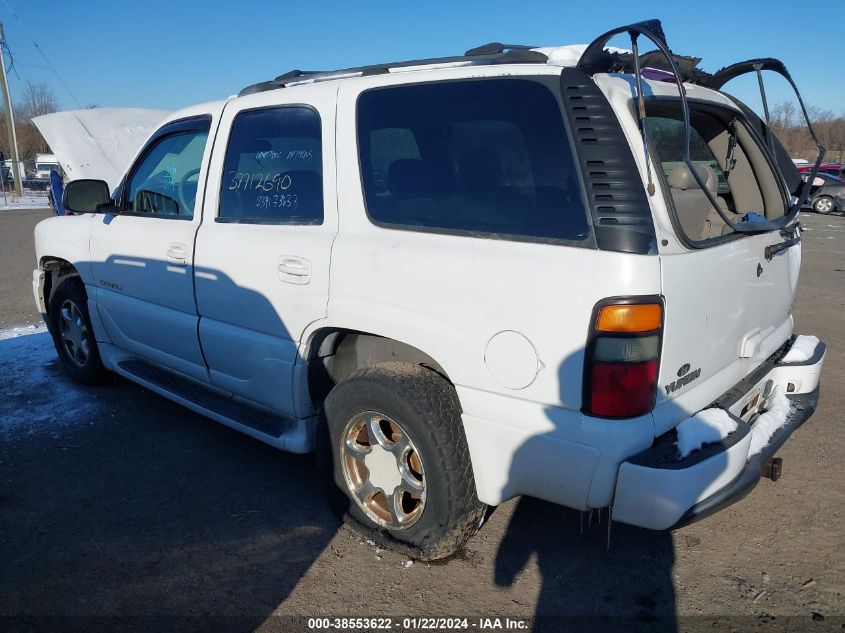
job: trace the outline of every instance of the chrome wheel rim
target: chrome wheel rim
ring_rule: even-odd
[[[832,200],[823,198],[816,202],[816,210],[821,213],[828,213],[832,210],[833,206]]]
[[[355,415],[347,424],[341,437],[340,454],[344,478],[351,497],[362,511],[379,526],[388,529],[405,529],[413,525],[421,517],[426,501],[426,484],[422,459],[416,447],[401,425],[386,415],[371,410]]]
[[[90,357],[90,350],[89,333],[81,309],[72,300],[65,300],[62,304],[60,310],[60,321],[59,326],[62,345],[69,359],[79,367],[85,367]]]

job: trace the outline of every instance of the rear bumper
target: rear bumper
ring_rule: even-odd
[[[618,474],[612,512],[613,520],[652,529],[672,529],[703,518],[737,501],[750,492],[758,481],[763,463],[777,452],[791,434],[814,413],[818,400],[820,376],[826,349],[821,341],[806,362],[786,364],[779,362],[789,347],[782,349],[717,401],[714,405],[725,409],[738,421],[737,429],[721,442],[708,445],[682,459],[677,459],[676,438],[674,430],[657,438],[651,447],[622,463]],[[752,397],[759,390],[769,390],[779,385],[792,403],[785,423],[772,435],[768,444],[760,453],[749,457],[752,427],[738,418]]]

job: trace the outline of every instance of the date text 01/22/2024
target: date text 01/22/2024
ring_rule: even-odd
[[[366,630],[385,630],[408,631],[431,630],[477,630],[482,631],[505,630],[527,630],[531,627],[528,619],[503,617],[460,618],[438,617],[407,617],[399,619],[389,618],[376,618],[352,617],[350,618],[309,618],[307,624],[309,630],[339,630],[343,631]]]

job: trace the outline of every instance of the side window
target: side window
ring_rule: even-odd
[[[285,106],[246,111],[237,115],[233,123],[226,153],[217,221],[249,223],[322,224],[323,219],[323,192],[320,116],[310,108]]]
[[[536,81],[516,79],[494,79],[432,83],[377,89],[363,93],[358,100],[358,139],[364,192],[368,216],[377,224],[427,230],[440,230],[475,236],[544,240],[583,240],[590,233],[579,177],[558,102],[550,89]]]
[[[126,211],[139,214],[189,219],[193,217],[198,179],[208,135],[208,130],[193,130],[175,133],[163,137],[154,143],[135,167],[128,182],[126,201]]]

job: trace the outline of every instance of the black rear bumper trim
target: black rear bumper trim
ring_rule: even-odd
[[[786,395],[792,403],[794,413],[787,423],[775,432],[767,446],[758,454],[749,459],[745,467],[733,481],[709,497],[690,507],[671,529],[677,529],[705,518],[740,500],[753,490],[761,476],[761,469],[765,461],[774,455],[783,445],[792,433],[814,414],[819,398],[819,385],[815,390],[806,394],[794,395]]]

